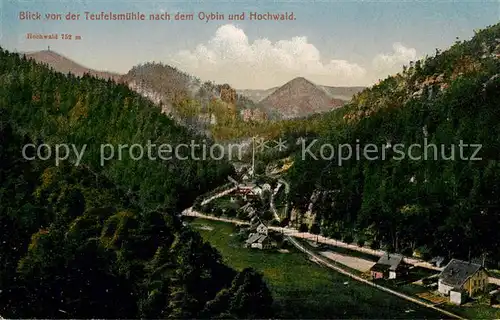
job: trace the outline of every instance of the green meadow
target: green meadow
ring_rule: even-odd
[[[276,316],[281,318],[364,318],[379,319],[383,318],[414,319],[434,319],[443,318],[441,314],[355,281],[345,276],[312,262],[302,253],[290,248],[289,252],[265,251],[243,248],[241,240],[237,236],[237,230],[234,225],[222,222],[199,219],[194,219],[190,224],[195,229],[220,252],[227,264],[238,270],[248,267],[252,267],[263,274],[273,294]]]

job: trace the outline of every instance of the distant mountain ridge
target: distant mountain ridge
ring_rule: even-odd
[[[257,103],[261,101],[278,89],[280,87],[272,87],[274,88],[266,89],[240,89],[236,92],[244,96]]]
[[[42,51],[32,52],[28,53],[24,53],[28,59],[33,59],[39,63],[46,64],[55,70],[55,71],[67,74],[67,73],[71,73],[77,76],[83,76],[84,74],[88,74],[100,78],[107,79],[111,79],[116,81],[120,79],[122,75],[117,73],[103,71],[99,71],[89,68],[85,67],[66,57],[56,52],[48,50],[44,50]]]
[[[331,86],[317,85],[318,87],[323,89],[329,95],[333,98],[348,101],[356,94],[360,92],[367,87],[358,86],[348,87],[349,86],[343,87]],[[277,86],[269,89],[242,89],[236,90],[238,94],[245,96],[251,100],[257,103],[261,101],[267,97],[275,91],[281,87]]]
[[[218,123],[213,111],[208,110],[207,106],[210,102],[217,101],[234,105],[226,107],[234,109],[235,117],[244,122],[251,121],[264,121],[267,117],[252,100],[238,94],[228,84],[218,85],[209,81],[204,82],[197,78],[171,66],[160,63],[150,62],[137,65],[133,67],[125,74],[98,71],[81,65],[70,59],[56,52],[48,50],[38,51],[39,52],[22,53],[28,58],[47,65],[54,70],[65,74],[70,73],[80,77],[86,74],[104,79],[109,79],[125,84],[131,89],[152,101],[161,108],[163,112],[180,124],[208,135],[207,128]],[[224,110],[220,110],[219,114],[224,114]],[[183,110],[178,110],[179,105]]]
[[[160,63],[149,62],[132,67],[126,74],[121,74],[96,70],[83,66],[68,58],[50,49],[36,52],[25,53],[26,57],[47,65],[57,71],[63,73],[71,73],[77,76],[89,75],[104,79],[109,79],[125,84],[131,89],[149,99],[162,108],[162,112],[168,115],[177,122],[194,130],[208,134],[208,127],[229,121],[254,122],[296,118],[332,110],[342,106],[355,94],[365,88],[359,87],[331,87],[317,85],[302,77],[294,79],[282,86],[264,90],[235,90],[227,84],[219,85],[209,81],[204,82],[197,78],[171,66]],[[208,107],[214,100],[222,103],[217,112]]]
[[[366,87],[359,86],[347,87],[325,86],[318,86],[323,89],[333,98],[342,100],[347,101],[351,100],[354,95],[366,89]]]

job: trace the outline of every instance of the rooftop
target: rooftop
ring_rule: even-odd
[[[399,254],[392,254],[386,253],[378,260],[377,264],[380,265],[388,266],[390,271],[391,270],[396,270],[403,260],[403,256]]]
[[[481,265],[460,260],[452,259],[449,263],[444,269],[441,273],[439,277],[442,282],[448,285],[455,287],[460,287],[464,284],[467,279],[481,269],[482,267]]]
[[[247,244],[258,243],[262,243],[263,241],[267,239],[267,235],[259,234],[252,234],[246,241]]]

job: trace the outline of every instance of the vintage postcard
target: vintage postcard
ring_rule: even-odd
[[[400,319],[500,319],[500,0],[365,1],[361,0],[290,1],[210,0],[203,1],[135,0],[0,0],[0,319]]]

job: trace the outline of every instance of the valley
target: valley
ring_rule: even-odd
[[[443,268],[436,267],[431,263],[410,257],[403,258],[407,263],[413,266],[410,276],[400,280],[374,280],[370,278],[370,271],[387,252],[366,248],[294,229],[273,226],[272,222],[264,234],[271,235],[276,244],[268,248],[258,247],[264,256],[257,265],[247,260],[246,255],[253,255],[256,249],[249,249],[242,244],[248,227],[251,233],[256,217],[260,217],[262,222],[273,218],[260,213],[264,209],[246,210],[259,204],[251,201],[239,209],[236,205],[237,219],[232,218],[233,214],[225,209],[221,212],[212,208],[223,207],[230,202],[217,202],[218,197],[222,199],[231,196],[231,203],[236,204],[239,200],[233,200],[233,196],[238,196],[240,190],[253,190],[260,199],[269,199],[270,211],[274,211],[277,222],[281,220],[275,210],[274,200],[257,191],[256,187],[248,189],[246,185],[233,181],[236,186],[213,195],[201,202],[201,206],[207,210],[209,203],[215,202],[215,206],[210,206],[213,215],[208,215],[190,208],[183,212],[184,220],[205,235],[207,240],[218,248],[229,263],[251,265],[262,272],[267,282],[274,283],[274,274],[268,274],[268,269],[260,269],[273,263],[273,259],[285,260],[291,249],[301,251],[313,262],[345,275],[356,281],[393,295],[429,309],[428,314],[432,310],[452,318],[464,319],[463,316],[474,318],[491,318],[500,315],[500,311],[479,300],[467,303],[466,307],[458,310],[437,292],[432,291],[426,281],[438,277]],[[500,279],[490,277],[489,282],[492,290],[500,288]],[[322,313],[323,308],[319,307],[313,315],[306,317],[319,318],[329,317]],[[423,317],[420,313],[412,308],[404,311],[412,316]],[[290,269],[275,262],[281,276]],[[289,280],[295,286],[300,286],[299,281]],[[249,201],[248,195],[253,194],[245,192],[243,198]],[[334,283],[325,283],[325,286],[334,288]],[[352,286],[349,281],[344,281],[344,286]],[[223,230],[227,228],[233,232],[226,234]],[[295,277],[299,276],[300,271],[294,270]],[[371,303],[366,298],[360,298],[365,303]],[[276,310],[279,315],[288,318],[282,315],[283,310]],[[397,318],[401,317],[402,311],[397,311]],[[316,299],[319,293],[315,293],[311,299]],[[371,318],[372,314],[370,313],[362,317]],[[340,251],[341,255],[328,250]],[[305,303],[309,302],[307,297],[303,297]],[[341,287],[336,289],[336,298]],[[251,216],[250,222],[241,219],[246,219]],[[304,271],[309,275],[313,271]],[[356,304],[359,305],[360,301],[356,299]],[[231,228],[232,223],[237,227]],[[224,233],[230,237],[223,237]],[[303,242],[297,239],[308,240]],[[306,278],[310,281],[310,275]],[[349,315],[355,314],[351,311]]]
[[[261,167],[259,174],[270,173],[269,166],[276,168],[286,158],[293,164],[278,176],[289,182],[292,191],[277,201],[283,207],[294,204],[273,219],[274,206],[262,207],[257,200],[252,204],[271,230],[287,226],[309,234],[311,242],[319,238],[330,239],[330,244],[342,243],[347,247],[376,252],[378,257],[388,254],[402,254],[406,262],[437,269],[429,263],[433,260],[456,261],[494,272],[499,267],[498,244],[496,234],[499,227],[496,193],[498,166],[494,153],[498,148],[498,134],[484,135],[484,128],[497,128],[489,117],[497,111],[498,92],[497,86],[500,43],[497,36],[500,29],[497,25],[476,34],[472,40],[457,43],[452,48],[422,62],[418,60],[400,74],[388,78],[371,88],[361,92],[345,107],[332,112],[321,120],[330,125],[330,132],[325,134],[320,131],[321,125],[307,138],[318,138],[320,143],[314,151],[317,157],[304,160],[296,151],[288,150],[286,154],[274,151],[256,153],[255,158]],[[427,163],[405,159],[378,161],[363,159],[350,159],[341,166],[332,166],[331,159],[321,159],[321,145],[354,144],[354,139],[377,142],[390,148],[399,143],[418,144],[423,138],[438,144],[446,142],[451,145],[466,140],[465,132],[469,140],[484,148],[480,161],[473,161],[463,158],[458,161],[434,160]],[[492,318],[499,317],[492,298],[498,293],[498,278],[488,277],[488,285],[481,292],[460,302],[454,301],[440,290],[430,290],[387,283],[391,288],[406,291],[418,300],[429,299],[465,318]],[[280,187],[274,177],[254,175],[258,168],[253,168],[241,174],[243,180],[251,178],[240,187],[246,203],[252,193],[257,198],[280,197],[274,190]],[[228,222],[245,219],[245,208],[228,204],[239,202],[227,197],[213,206],[194,206],[195,210]],[[362,261],[347,260],[343,268],[349,269]],[[290,138],[291,132],[281,131],[280,137]],[[480,49],[480,55],[473,57],[468,54]],[[473,104],[477,106],[474,113],[469,109]],[[264,189],[269,190],[269,195],[264,195]],[[339,257],[334,254],[326,254],[331,257]]]
[[[191,224],[202,236],[219,250],[227,263],[237,269],[241,269],[250,266],[263,273],[275,297],[275,304],[276,314],[281,318],[312,318],[316,319],[339,318],[411,318],[440,319],[440,314],[401,300],[351,280],[347,277],[319,265],[307,259],[304,254],[290,246],[287,252],[269,253],[271,252],[251,251],[241,249],[234,238],[237,232],[230,224],[199,219],[195,219]]]

